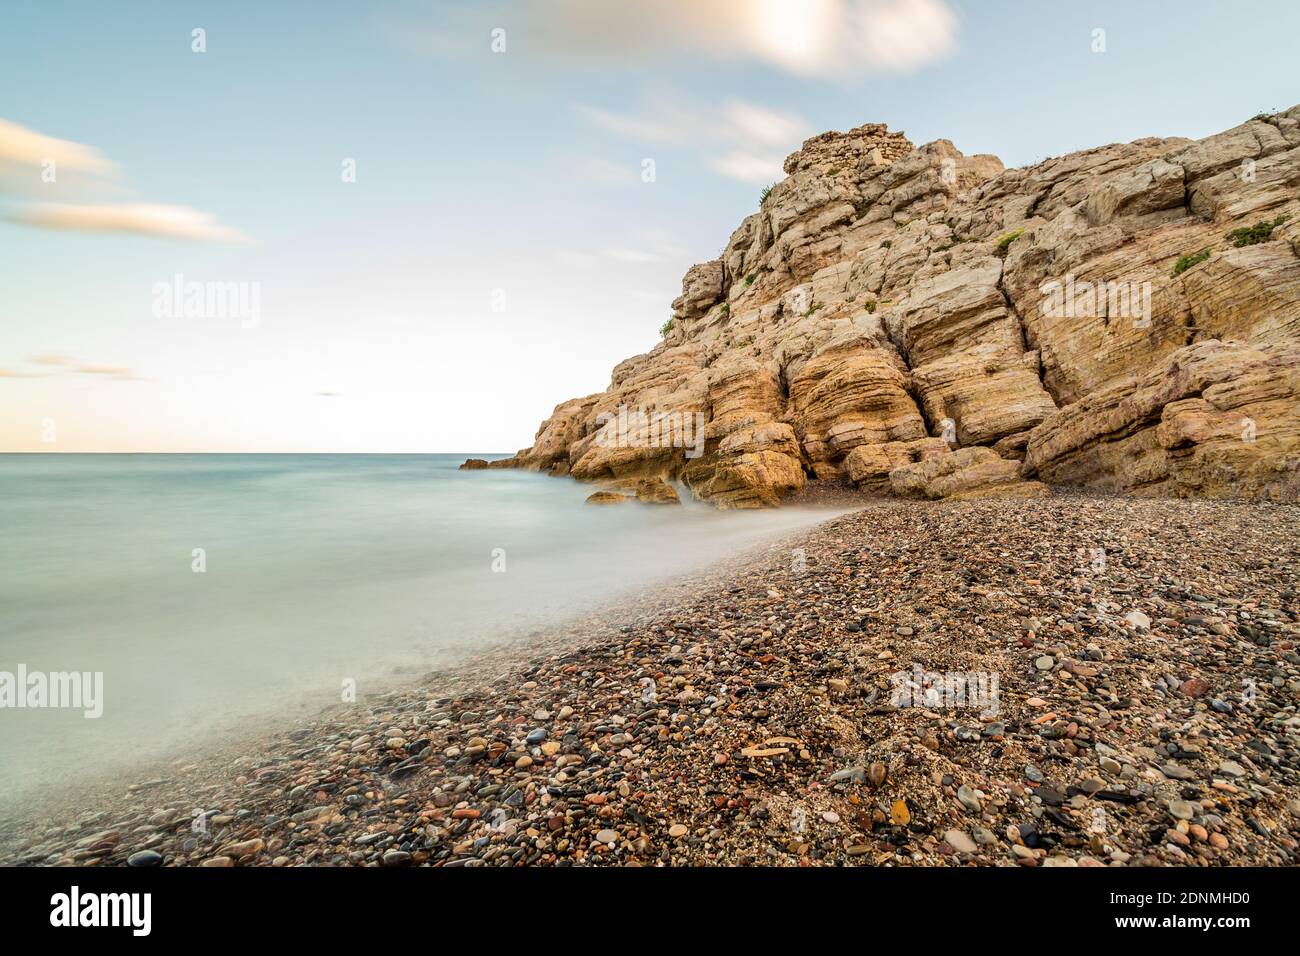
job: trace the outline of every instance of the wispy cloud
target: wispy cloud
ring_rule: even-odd
[[[44,203],[27,206],[1,217],[10,222],[45,228],[95,232],[111,232],[132,233],[187,240],[229,242],[248,241],[238,230],[220,225],[214,216],[186,206],[154,204],[66,204]]]
[[[30,361],[35,364],[61,366],[75,365],[75,360],[71,357],[63,354],[47,353],[32,357]]]
[[[52,353],[47,353],[31,357],[27,364],[44,367],[43,370],[0,368],[0,378],[38,378],[58,376],[89,376],[100,380],[126,382],[145,381],[130,367],[94,362],[84,362],[67,355]]]
[[[603,56],[686,53],[723,58],[748,58],[798,75],[829,78],[877,72],[908,72],[950,54],[956,48],[957,18],[945,0],[713,0],[705,4],[695,0],[554,0],[543,34],[553,43],[571,51]]]
[[[96,232],[122,232],[188,240],[230,242],[247,240],[238,230],[220,225],[212,214],[181,205],[141,203],[29,203],[15,206],[0,215],[0,220],[42,228]],[[0,117],[0,197],[16,189],[30,196],[32,184],[41,183],[53,188],[69,172],[94,177],[107,175],[117,168],[94,147],[49,136]]]
[[[112,171],[113,165],[95,148],[82,144],[49,136],[7,120],[0,118],[0,166],[22,166],[39,167],[51,161],[60,169],[104,175]]]
[[[946,0],[616,0],[532,0],[524,6],[484,0],[439,15],[437,24],[388,24],[387,31],[402,43],[440,56],[475,53],[486,47],[489,29],[503,24],[531,48],[551,53],[569,63],[618,63],[636,59],[680,57],[754,61],[803,77],[838,78],[878,72],[909,72],[949,55],[956,47],[958,19]]]
[[[118,366],[86,364],[77,366],[72,370],[79,374],[101,376],[117,379],[132,379],[137,378],[130,368]]]
[[[683,259],[688,252],[669,234],[656,230],[641,229],[633,231],[628,237],[630,241],[624,244],[593,251],[569,249],[558,250],[553,254],[561,264],[576,268],[591,268],[604,261],[628,264],[649,264]]]
[[[726,142],[731,146],[725,153],[704,155],[705,162],[719,173],[747,183],[762,184],[781,178],[784,157],[799,147],[801,141],[811,130],[811,124],[799,114],[779,112],[741,99],[730,99],[719,106],[695,103],[670,92],[658,92],[646,97],[635,113],[622,113],[583,104],[574,107],[593,124],[613,134],[643,143],[677,145],[699,142]]]

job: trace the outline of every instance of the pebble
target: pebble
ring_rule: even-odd
[[[866,778],[866,774],[862,767],[849,767],[835,772],[829,777],[831,783],[858,783],[863,782]]]
[[[1124,620],[1138,630],[1149,630],[1151,623],[1151,619],[1141,611],[1133,610],[1124,615]]]
[[[1137,500],[1062,491],[1036,501],[874,502],[741,560],[746,571],[639,598],[419,683],[290,724],[225,764],[192,758],[150,786],[132,785],[94,803],[101,811],[10,825],[0,863],[24,865],[326,866],[813,865],[961,865],[976,861],[1050,866],[1295,865],[1300,802],[1298,572],[1300,510],[1259,502]],[[1002,707],[994,712],[927,699],[915,707],[892,705],[892,673],[920,673],[997,674]],[[1106,568],[1078,570],[1079,548],[1105,548]],[[791,575],[789,546],[806,551],[805,571]],[[205,807],[206,835],[189,829],[194,807]],[[1250,707],[1235,702],[1247,675],[1254,687]],[[1117,615],[1141,607],[1146,629]],[[791,827],[794,809],[807,813],[802,831]],[[1105,831],[1089,829],[1099,810]]]
[[[962,831],[954,829],[950,829],[944,833],[944,840],[957,851],[963,853],[974,853],[977,849],[977,843],[968,835]]]

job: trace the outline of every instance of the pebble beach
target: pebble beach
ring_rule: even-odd
[[[1157,866],[1294,865],[1300,839],[1300,508],[1262,503],[1161,500],[1065,492],[1046,499],[925,503],[854,499],[854,511],[738,558],[714,572],[388,692],[368,694],[234,748],[171,763],[153,777],[103,784],[74,810],[51,808],[0,824],[0,861],[9,865],[188,866]]]

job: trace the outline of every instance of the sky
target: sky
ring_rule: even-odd
[[[1300,102],[1293,47],[1300,11],[1294,0],[1070,3],[1040,0],[487,0],[472,2],[248,2],[13,0],[0,9],[0,452],[506,452],[525,447],[556,403],[604,389],[617,362],[653,347],[688,266],[715,257],[805,137],[880,121],[919,144],[944,137],[966,153],[996,153],[1010,168],[1087,147],[1151,136],[1201,137]]]

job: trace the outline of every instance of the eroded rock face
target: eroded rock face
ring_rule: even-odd
[[[1075,403],[1031,432],[1022,471],[1050,482],[1095,486],[1144,494],[1195,495],[1218,497],[1255,497],[1294,502],[1300,492],[1300,342],[1273,348],[1209,340],[1179,349],[1157,367],[1112,385]]]
[[[902,466],[890,472],[888,478],[893,493],[900,497],[935,499],[947,498],[962,499],[1000,495],[1013,495],[1019,497],[1039,497],[1048,493],[1046,486],[1038,482],[1020,481],[1020,467],[1016,462],[1003,459],[988,447],[973,446]]]
[[[1093,149],[1008,171],[992,156],[965,156],[946,140],[917,147],[878,124],[812,138],[784,164],[788,175],[735,231],[718,259],[689,269],[664,342],[616,367],[608,391],[561,404],[512,464],[635,489],[680,479],[696,497],[734,508],[773,506],[812,479],[844,478],[868,493],[930,498],[1045,494],[1049,484],[1081,484],[1145,494],[1236,496],[1297,500],[1300,344],[1300,106],[1198,141],[1151,138]],[[1272,223],[1243,244],[1233,231]]]

